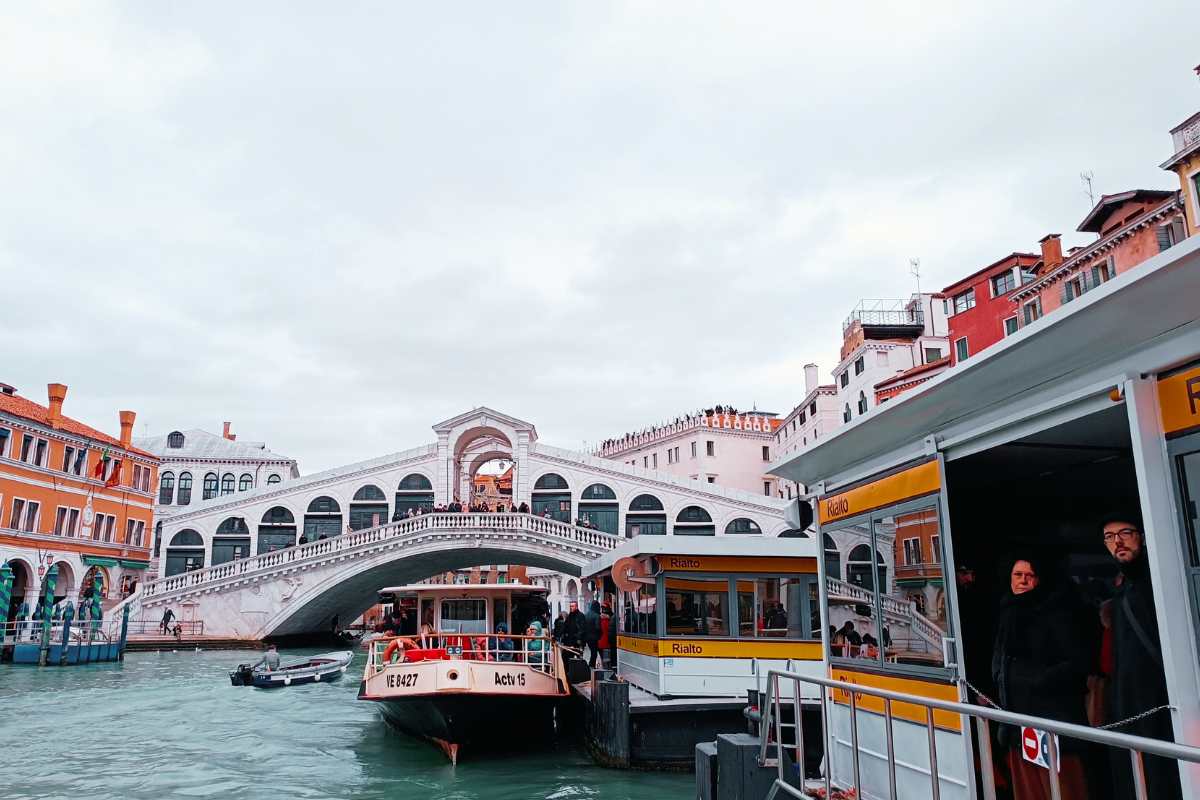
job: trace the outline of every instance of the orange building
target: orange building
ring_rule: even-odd
[[[103,599],[112,605],[135,586],[149,563],[154,496],[160,459],[131,445],[135,413],[119,411],[120,439],[108,435],[62,414],[67,386],[49,383],[47,406],[18,395],[11,385],[0,384],[0,563],[7,563],[14,575],[11,606],[0,610],[6,622],[16,618],[23,603],[30,614],[34,610],[48,569],[58,565],[55,602],[70,600],[77,604],[85,589],[101,578]]]

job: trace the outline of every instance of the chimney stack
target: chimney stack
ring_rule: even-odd
[[[129,449],[131,445],[132,433],[136,415],[134,411],[127,410],[119,411],[121,432],[120,441],[122,448]]]
[[[819,374],[817,365],[810,363],[804,366],[805,386],[805,396],[814,391],[818,385]]]
[[[223,424],[223,438],[224,438],[230,441],[236,441],[236,435],[230,433],[231,426],[231,422],[226,420]]]
[[[1044,269],[1051,269],[1062,264],[1063,260],[1062,246],[1060,234],[1049,234],[1040,240],[1042,258]]]
[[[48,386],[49,409],[48,418],[48,424],[53,428],[58,428],[62,419],[62,407],[68,388],[66,385],[58,383],[50,383]]]

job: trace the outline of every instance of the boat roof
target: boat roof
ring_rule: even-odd
[[[414,584],[398,586],[384,587],[379,590],[380,593],[418,593],[441,594],[460,594],[477,592],[486,593],[496,593],[516,591],[536,593],[548,593],[549,589],[545,587],[519,583],[491,584]]]
[[[656,556],[708,556],[757,558],[766,557],[815,557],[817,552],[814,540],[809,537],[784,538],[753,535],[735,535],[712,537],[666,536],[659,535],[641,535],[635,536],[589,563],[582,571],[582,576],[589,576],[608,570],[619,558],[649,555]]]
[[[1126,367],[1132,357],[1136,371],[1145,374],[1166,370],[1200,354],[1200,322],[1196,320],[1195,298],[1200,296],[1200,237],[1191,237],[1108,281],[922,385],[874,409],[808,447],[770,465],[769,473],[812,487],[820,481],[839,483],[856,475],[871,474],[904,458],[930,454],[927,436],[941,441],[948,431],[983,428],[1015,410],[1030,408],[1031,398],[1051,387],[1066,389],[1109,378]]]

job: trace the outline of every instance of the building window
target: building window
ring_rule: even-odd
[[[868,403],[865,393],[860,391],[859,399],[857,404],[858,412],[861,415],[866,413],[868,409],[867,403]]]
[[[956,358],[959,362],[967,360],[969,354],[967,337],[963,337],[955,341]]]
[[[697,442],[693,441],[690,444],[690,448],[691,458],[697,458]]]
[[[18,498],[13,499],[9,528],[26,532],[33,532],[37,531],[38,515],[40,508],[40,502],[30,501]]]
[[[763,493],[766,497],[771,495],[771,485],[770,481],[763,481]]]
[[[1040,303],[1040,298],[1036,298],[1023,306],[1023,312],[1024,324],[1028,325],[1039,319],[1042,315]]]
[[[658,465],[657,452],[652,455],[652,467],[657,470]]]
[[[673,453],[671,448],[668,448],[666,452],[667,454],[667,463],[672,465],[673,461]]]
[[[1007,318],[1003,321],[1004,331],[1004,336],[1009,336],[1017,332],[1018,328],[1018,320],[1016,316]]]
[[[925,359],[925,363],[931,363],[941,359],[942,357],[942,352],[940,348],[924,347]]]
[[[203,480],[202,499],[206,500],[216,497],[218,492],[218,476],[214,473],[207,473]]]
[[[940,552],[940,535],[931,535],[931,554],[930,563],[941,563]]]
[[[856,376],[861,374],[865,369],[865,364],[863,356],[859,356],[854,363],[854,371]]]
[[[715,455],[715,443],[711,440],[706,440],[706,455],[711,457]]]
[[[1009,270],[999,275],[995,276],[991,279],[992,295],[996,297],[1004,295],[1011,291],[1015,288],[1015,279],[1013,271]]]
[[[1184,239],[1186,235],[1184,231],[1183,222],[1181,219],[1177,218],[1169,222],[1159,225],[1156,231],[1160,252],[1165,250],[1178,243]]]
[[[814,400],[810,405],[810,416],[815,418],[817,414],[817,405]]]
[[[884,350],[876,351],[876,364],[880,367],[885,367],[888,365],[889,355],[888,351]]]
[[[647,456],[643,456],[643,468],[648,468],[649,464],[649,457]]]
[[[65,446],[64,451],[62,470],[68,474],[83,475],[86,464],[87,447],[79,447]]]
[[[227,473],[222,476],[221,483],[221,495],[228,495],[234,493],[234,487],[235,479],[233,473]]]
[[[177,501],[177,505],[186,505],[190,504],[190,500],[192,487],[192,475],[188,472],[182,472],[179,477]]]
[[[143,547],[142,541],[145,527],[145,522],[140,520],[128,519],[125,534],[125,539],[124,543],[136,547]]]
[[[173,499],[175,479],[174,472],[164,472],[160,477],[159,505],[170,505]]]
[[[184,447],[185,439],[183,432],[175,431],[168,435],[167,447],[173,449],[178,449]]]
[[[707,482],[711,484],[715,483],[716,477],[711,475],[707,477]]]
[[[904,562],[905,565],[918,565],[922,563],[921,547],[919,538],[910,538],[903,540]]]
[[[852,415],[850,407],[848,403],[844,405],[843,421],[848,423],[852,419]]]
[[[281,483],[281,476],[277,474],[273,474],[268,477],[267,481],[267,485],[275,485]]]
[[[770,446],[762,446],[762,459],[765,461],[770,461]]]
[[[849,374],[848,370],[841,373],[839,377],[839,382],[840,386],[844,388],[848,386],[849,378]]]
[[[48,453],[48,441],[44,439],[40,439],[29,434],[25,434],[22,442],[21,461],[41,467],[45,467]]]
[[[975,296],[973,288],[952,297],[953,299],[953,308],[955,314],[961,313],[974,307],[975,305]]]
[[[133,470],[133,487],[141,491],[149,492],[150,468],[140,465],[135,464]]]
[[[253,486],[253,480],[251,474],[243,474],[239,480],[238,491],[240,492],[250,490]]]

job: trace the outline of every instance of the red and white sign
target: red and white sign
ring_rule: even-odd
[[[1022,755],[1026,761],[1035,764],[1049,770],[1049,756],[1050,736],[1048,732],[1026,726],[1021,728],[1021,747]],[[1058,736],[1054,735],[1054,744],[1059,763],[1059,770],[1061,773],[1061,749]]]

